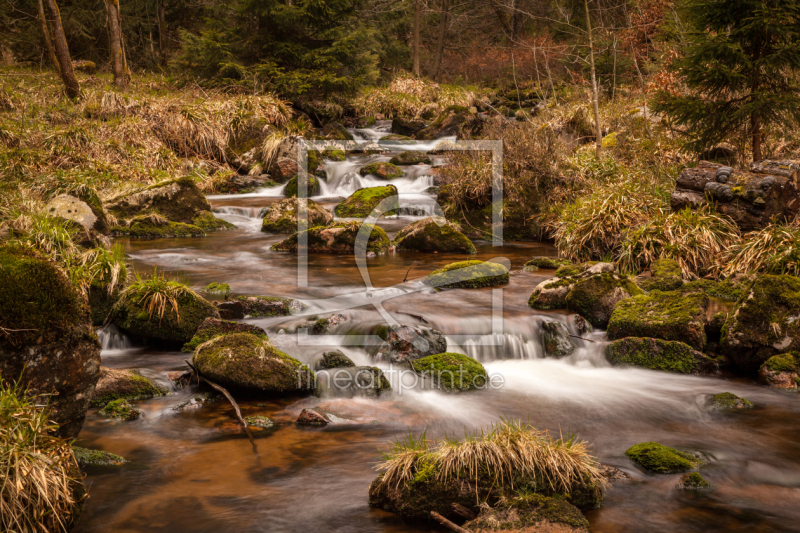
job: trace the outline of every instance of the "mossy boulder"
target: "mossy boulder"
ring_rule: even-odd
[[[114,400],[141,400],[165,395],[169,392],[165,387],[146,377],[137,370],[126,370],[101,367],[99,380],[89,403],[93,407],[103,407]]]
[[[83,194],[75,193],[75,195],[67,194],[60,195],[54,198],[45,206],[45,210],[50,216],[72,221],[80,225],[88,232],[94,232],[104,234],[109,232],[107,215],[97,194],[91,188]]]
[[[473,533],[508,532],[531,533],[589,533],[590,529],[588,521],[579,509],[561,497],[549,497],[533,493],[516,499],[511,503],[493,508],[483,508],[478,517],[464,524],[464,529]]]
[[[637,281],[640,287],[646,291],[660,290],[661,291],[670,291],[678,289],[683,285],[682,272],[680,267],[676,261],[672,259],[658,259],[651,264],[650,271],[651,277],[638,277]]]
[[[490,287],[509,283],[509,276],[508,269],[502,264],[474,260],[451,263],[431,273],[424,279],[424,283],[436,288],[473,288]]]
[[[742,371],[755,373],[764,362],[774,355],[800,350],[800,278],[788,275],[760,275],[756,279],[737,303],[734,313],[727,321],[722,332],[722,348]]]
[[[434,329],[422,326],[410,326],[405,325],[392,329],[388,334],[385,343],[376,354],[377,361],[388,361],[395,364],[413,361],[427,356],[439,354],[446,352],[447,346],[447,341],[443,333]]]
[[[343,222],[327,227],[312,227],[307,232],[308,253],[355,254],[358,235],[361,228],[365,227],[364,235],[368,235],[366,242],[359,245],[366,247],[366,251],[378,254],[386,253],[391,245],[388,237],[383,229],[375,225],[355,222]],[[279,251],[298,252],[298,234],[294,234],[288,238],[272,246],[272,250]]]
[[[716,369],[714,362],[711,358],[682,342],[650,338],[627,337],[614,341],[606,346],[605,353],[607,360],[613,365],[623,365],[636,366],[648,369],[688,374],[709,373]]]
[[[290,198],[280,201],[270,207],[263,218],[261,232],[280,234],[291,234],[303,229],[303,227],[298,227],[298,219],[300,207],[298,198]],[[322,207],[312,200],[306,199],[307,211],[307,218],[309,227],[327,226],[333,222],[333,215],[327,210]]]
[[[630,447],[625,453],[632,461],[646,470],[652,472],[666,474],[684,472],[698,467],[702,464],[702,460],[698,456],[669,447],[663,445],[655,442],[644,442]]]
[[[540,257],[535,257],[526,262],[524,266],[524,270],[533,272],[542,269],[548,269],[555,270],[562,266],[568,266],[572,264],[569,260],[546,256],[538,256]]]
[[[712,407],[718,410],[725,411],[729,411],[743,409],[750,409],[754,407],[752,403],[746,399],[735,395],[729,392],[722,392],[724,393],[719,393],[712,396],[711,401]]]
[[[375,116],[365,116],[359,118],[357,122],[357,128],[369,128],[375,125],[377,121]]]
[[[620,301],[614,310],[608,323],[607,335],[609,339],[614,340],[626,337],[650,337],[667,340],[684,342],[697,350],[702,350],[706,344],[705,319],[710,302],[708,296],[703,293],[693,293],[685,294],[679,291],[665,292],[656,290],[648,294],[642,294]]]
[[[535,287],[529,298],[528,305],[534,309],[547,310],[563,309],[567,308],[566,299],[575,282],[572,278],[563,279],[555,278],[544,281]]]
[[[745,292],[755,280],[755,276],[740,276],[718,281],[706,279],[700,279],[684,283],[680,290],[687,293],[701,291],[711,297],[730,302],[736,302],[741,299]]]
[[[488,375],[483,365],[474,359],[460,353],[446,352],[417,359],[412,361],[412,369],[433,387],[449,392],[457,392],[483,388],[488,384]]]
[[[373,175],[384,180],[388,180],[403,177],[404,173],[402,169],[393,163],[381,162],[374,162],[361,168],[359,172],[363,176]]]
[[[340,123],[336,122],[332,122],[325,125],[322,130],[323,137],[330,140],[338,140],[342,141],[349,140],[354,140],[353,135]]]
[[[759,369],[759,379],[764,383],[773,387],[793,391],[800,390],[800,352],[795,351],[773,356],[766,361]]]
[[[106,203],[106,209],[120,219],[130,219],[138,215],[156,213],[173,222],[192,224],[197,214],[204,211],[210,213],[210,205],[195,183],[191,178],[186,177],[162,182],[142,188],[136,191],[118,196]]]
[[[595,274],[577,281],[572,288],[566,298],[566,304],[568,309],[579,314],[588,320],[593,326],[602,328],[606,327],[617,304],[624,299],[643,293],[630,278],[616,274],[605,272],[601,274]]]
[[[18,380],[34,394],[46,395],[51,409],[51,419],[59,424],[59,437],[74,438],[82,426],[92,393],[100,375],[100,345],[91,322],[89,309],[79,292],[60,268],[31,249],[10,245],[0,246],[0,365],[0,378],[9,382]]]
[[[303,304],[297,300],[288,298],[268,296],[258,296],[242,295],[234,298],[234,301],[241,303],[245,317],[252,318],[258,318],[280,316],[288,316],[296,314],[304,308]]]
[[[562,322],[556,321],[543,321],[541,328],[541,337],[545,355],[558,358],[572,354],[576,348],[571,341],[569,332],[567,328]]]
[[[306,198],[320,195],[320,182],[318,178],[310,175],[309,174],[307,184],[307,191]],[[288,198],[298,197],[298,176],[293,176],[287,183],[283,191],[284,196]]]
[[[352,367],[356,366],[355,363],[340,350],[332,350],[334,351],[324,352],[319,360],[315,363],[315,370],[318,370],[347,367]]]
[[[170,302],[165,305],[163,314],[160,318],[157,313],[150,313],[145,306],[143,299],[147,293],[145,289],[129,289],[116,305],[113,314],[113,322],[122,330],[134,336],[156,344],[175,345],[183,345],[191,340],[201,323],[207,318],[221,318],[215,306],[192,291],[183,291],[177,296],[176,301],[178,305],[177,313]]]
[[[441,252],[471,254],[476,254],[476,248],[468,238],[460,232],[458,226],[441,217],[429,217],[403,227],[397,235],[394,242],[399,251],[434,252]]]
[[[216,217],[209,211],[200,211],[192,218],[192,225],[199,227],[205,232],[209,232],[232,229],[236,229],[235,225],[224,220]]]
[[[73,452],[80,467],[93,466],[117,466],[127,462],[123,457],[109,452],[98,450],[94,450],[76,446],[73,446]]]
[[[315,386],[315,375],[307,366],[272,346],[261,337],[248,333],[235,333],[213,338],[197,348],[193,357],[193,364],[205,377],[231,390],[250,393],[278,393],[312,391]]]
[[[371,214],[376,207],[386,199],[389,199],[388,203],[384,204],[382,216],[390,216],[398,214],[399,204],[398,192],[395,186],[389,185],[387,186],[371,187],[358,189],[342,202],[336,206],[335,212],[338,217],[347,218],[365,218]]]
[[[132,238],[141,239],[187,237],[206,237],[206,232],[199,227],[192,224],[188,224],[170,221],[158,215],[149,214],[137,216],[130,220],[127,225],[118,225],[111,228],[112,235],[119,236],[127,236]]]
[[[134,408],[124,399],[118,399],[110,402],[100,410],[100,414],[110,418],[113,418],[123,420],[133,420],[139,418],[142,412]]]
[[[418,151],[405,151],[393,157],[390,161],[391,164],[396,165],[402,165],[431,164],[430,156],[424,152]]]
[[[346,155],[344,151],[339,149],[332,149],[328,148],[330,149],[325,149],[322,153],[323,157],[333,161],[341,162],[346,160]]]
[[[181,351],[186,352],[192,352],[201,344],[216,337],[232,333],[250,333],[259,337],[264,340],[268,340],[267,333],[260,327],[250,324],[225,320],[209,317],[204,320],[200,325],[191,340],[183,346]]]
[[[703,477],[699,472],[692,472],[683,475],[680,480],[677,486],[678,489],[699,491],[700,490],[708,490],[712,488],[712,485],[706,480]]]

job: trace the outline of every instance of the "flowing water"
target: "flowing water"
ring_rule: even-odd
[[[376,473],[374,467],[387,443],[411,430],[434,438],[486,427],[505,417],[519,418],[555,433],[574,433],[589,441],[600,461],[626,471],[633,479],[614,482],[602,509],[586,513],[594,532],[670,531],[797,531],[800,527],[800,426],[796,422],[800,404],[796,398],[746,382],[609,367],[602,355],[605,332],[585,333],[574,354],[561,360],[543,357],[539,328],[543,320],[561,320],[576,333],[569,314],[538,312],[526,306],[531,291],[547,274],[520,270],[531,256],[556,254],[550,244],[509,242],[499,248],[477,241],[478,259],[505,258],[512,267],[510,284],[501,289],[431,291],[417,280],[434,269],[465,257],[446,254],[396,253],[368,258],[368,287],[351,256],[310,255],[307,286],[298,286],[297,257],[268,249],[283,237],[260,233],[259,211],[281,197],[274,188],[246,195],[211,198],[215,213],[239,228],[200,239],[122,240],[136,270],[145,272],[157,268],[180,274],[198,289],[213,281],[228,282],[235,293],[297,297],[308,306],[301,316],[246,320],[265,328],[276,346],[307,364],[332,347],[341,349],[357,363],[389,367],[372,359],[376,347],[351,342],[389,322],[429,325],[448,335],[448,350],[464,352],[485,364],[496,386],[463,394],[447,394],[400,382],[401,375],[390,374],[396,392],[376,399],[328,396],[241,401],[244,416],[264,414],[276,423],[271,429],[255,430],[255,446],[246,438],[226,401],[174,409],[198,395],[197,389],[176,390],[166,373],[185,369],[185,354],[134,346],[115,328],[101,332],[103,366],[140,369],[170,389],[169,396],[135,403],[145,414],[136,421],[115,422],[91,411],[76,444],[124,455],[130,462],[120,467],[90,467],[86,481],[91,495],[77,531],[150,531],[391,532],[431,530],[427,525],[408,525],[395,516],[367,506],[367,490]],[[691,493],[675,489],[679,475],[647,475],[635,468],[623,454],[628,447],[646,440],[702,452],[712,460],[702,473],[715,487],[713,492]],[[393,182],[401,192],[401,207],[430,206],[379,222],[392,238],[401,227],[434,210],[427,167],[420,164]],[[375,183],[356,174],[359,167],[372,160],[388,160],[387,155],[349,156],[346,162],[325,164],[329,179],[317,201],[329,208],[357,187]],[[741,413],[721,413],[708,410],[707,395],[727,391],[749,398],[757,408]],[[348,420],[325,428],[300,427],[293,424],[302,409],[318,405]],[[349,318],[329,335],[318,337],[292,334],[310,319],[336,312]],[[386,134],[384,123],[358,134],[373,139]]]

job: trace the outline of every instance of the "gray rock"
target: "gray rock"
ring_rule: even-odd
[[[573,354],[575,347],[570,340],[568,331],[565,325],[558,321],[547,321],[542,323],[542,341],[544,349],[546,355],[558,358]]]
[[[396,364],[415,360],[427,356],[447,352],[447,342],[445,336],[438,330],[422,326],[400,326],[389,333],[386,343],[377,354],[378,360],[386,360]]]

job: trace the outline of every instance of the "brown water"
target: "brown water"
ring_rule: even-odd
[[[359,364],[373,363],[366,348],[344,344],[347,333],[369,333],[385,322],[372,303],[379,302],[401,324],[429,324],[448,334],[450,349],[464,352],[482,361],[489,372],[503,377],[503,387],[454,395],[427,390],[407,389],[379,399],[307,398],[241,402],[244,415],[265,414],[275,422],[274,428],[255,431],[255,450],[236,422],[231,407],[223,401],[179,413],[172,407],[196,395],[196,389],[175,391],[165,373],[184,369],[184,354],[134,347],[102,351],[104,366],[140,369],[174,390],[167,397],[137,402],[145,416],[135,421],[115,423],[91,411],[76,444],[121,454],[130,461],[121,467],[90,467],[87,478],[90,497],[77,531],[161,531],[380,532],[429,531],[432,527],[408,525],[390,513],[368,508],[367,491],[386,443],[410,431],[436,437],[488,426],[504,417],[521,418],[550,431],[575,433],[591,442],[599,459],[632,475],[631,481],[614,482],[603,509],[587,513],[594,532],[800,531],[800,434],[798,397],[773,391],[746,381],[675,375],[644,370],[611,368],[602,358],[604,332],[591,333],[572,356],[559,360],[542,358],[538,328],[542,319],[570,321],[568,314],[535,312],[526,305],[531,291],[547,274],[519,270],[531,256],[555,253],[549,244],[509,243],[500,248],[477,242],[479,260],[505,256],[512,265],[511,283],[502,289],[432,291],[413,280],[449,262],[465,258],[446,254],[393,254],[367,259],[373,289],[367,290],[352,257],[310,256],[308,287],[297,287],[296,257],[268,250],[280,237],[259,233],[260,220],[230,213],[268,205],[275,197],[213,199],[213,206],[241,228],[202,239],[123,241],[137,271],[157,268],[180,273],[197,289],[213,281],[228,282],[235,293],[292,296],[309,304],[307,315],[247,321],[266,327],[274,344],[305,363],[332,346],[340,348]],[[705,453],[711,461],[702,473],[717,489],[699,495],[674,488],[680,475],[645,475],[627,460],[623,452],[636,442],[652,441]],[[349,320],[327,338],[300,337],[290,334],[311,316],[324,316],[344,307]],[[324,428],[297,427],[294,422],[303,407],[324,406],[353,422]],[[743,413],[717,413],[706,408],[707,395],[727,391],[749,398],[758,407]],[[380,222],[391,235],[412,219],[402,218]],[[492,324],[492,302],[502,293],[502,308]],[[408,269],[416,261],[407,283],[401,283]]]

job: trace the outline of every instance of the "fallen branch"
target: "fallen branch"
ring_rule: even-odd
[[[406,273],[403,281],[404,283],[408,281],[407,277],[410,272],[411,269],[415,266],[416,262],[417,261],[414,261],[407,271]]]
[[[458,533],[471,533],[470,531],[459,526],[447,519],[445,517],[434,511],[431,511],[430,514],[435,520],[445,527],[449,529]]]
[[[568,334],[568,336],[586,341],[594,343],[594,342],[598,342],[596,341],[582,337],[570,334]]]
[[[239,420],[244,427],[249,432],[247,424],[243,418],[240,409],[238,405],[228,391],[223,387],[206,378],[187,360],[185,360],[188,366],[194,371],[198,378],[198,383],[201,379],[213,388],[225,396],[234,408],[237,416]]]

